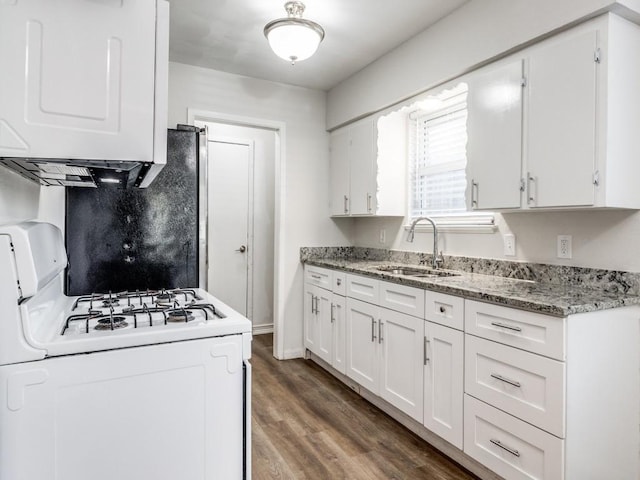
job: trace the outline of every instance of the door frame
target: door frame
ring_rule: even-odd
[[[275,194],[274,209],[274,296],[273,300],[274,330],[273,355],[278,359],[285,359],[284,337],[285,289],[284,281],[285,261],[284,247],[286,243],[285,233],[286,203],[286,126],[284,122],[204,110],[188,108],[187,113],[188,123],[192,125],[209,122],[271,130],[275,131],[275,171],[274,188]]]
[[[210,160],[209,153],[209,142],[213,142],[237,145],[247,146],[249,150],[248,180],[247,243],[248,247],[247,252],[247,266],[246,303],[245,307],[248,318],[253,319],[253,270],[254,221],[254,184],[255,154],[254,141],[250,139],[246,139],[238,137],[218,136],[207,136],[207,161]],[[209,287],[208,282],[208,272],[209,262],[207,261],[207,287]],[[207,188],[209,187],[208,182],[209,179],[207,175]],[[208,242],[207,244],[207,258],[208,260]],[[209,171],[209,164],[207,167],[207,174]],[[208,226],[208,215],[207,217],[207,228]]]

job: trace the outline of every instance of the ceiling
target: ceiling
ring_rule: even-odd
[[[286,17],[284,6],[285,0],[170,0],[170,60],[232,73],[322,90],[328,90],[353,74],[458,8],[470,0],[303,0],[306,6],[303,18],[315,21],[325,29],[325,38],[314,56],[293,66],[278,57],[271,51],[263,34],[265,24],[277,18]]]

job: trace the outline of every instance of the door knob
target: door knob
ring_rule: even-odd
[[[244,253],[247,249],[248,248],[244,245],[241,245],[240,248],[235,250],[237,252]]]

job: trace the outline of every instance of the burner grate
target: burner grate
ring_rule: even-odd
[[[195,310],[204,313],[204,320],[208,321],[217,318],[224,318],[224,315],[217,311],[214,305],[207,303],[197,303],[193,301],[183,307],[176,300],[172,305],[154,304],[149,306],[145,303],[137,307],[132,306],[124,307],[115,314],[112,306],[110,312],[106,314],[98,310],[89,310],[87,314],[78,314],[67,317],[62,333],[63,336],[74,322],[84,322],[84,332],[88,334],[91,330],[90,326],[92,322],[96,322],[94,329],[100,331],[114,330],[127,327],[131,324],[127,319],[133,319],[133,328],[146,327],[153,327],[160,324],[165,325],[172,323],[189,323],[195,319]],[[147,323],[141,325],[141,319],[147,319]]]
[[[121,305],[130,306],[141,306],[146,303],[171,304],[179,299],[188,302],[195,301],[199,298],[194,289],[188,289],[174,288],[176,289],[144,290],[137,290],[134,292],[126,291],[115,293],[110,292],[106,294],[102,293],[96,293],[89,295],[79,297],[74,303],[71,310],[73,311],[82,306],[88,303],[89,311],[101,305],[104,308]]]

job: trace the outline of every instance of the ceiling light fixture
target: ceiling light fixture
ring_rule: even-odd
[[[289,18],[282,18],[269,22],[264,28],[264,34],[268,40],[273,51],[280,57],[291,62],[292,65],[299,61],[305,60],[314,54],[323,38],[325,33],[323,28],[318,24],[309,20],[303,19],[302,15],[305,9],[305,5],[299,1],[288,1],[284,6]]]

